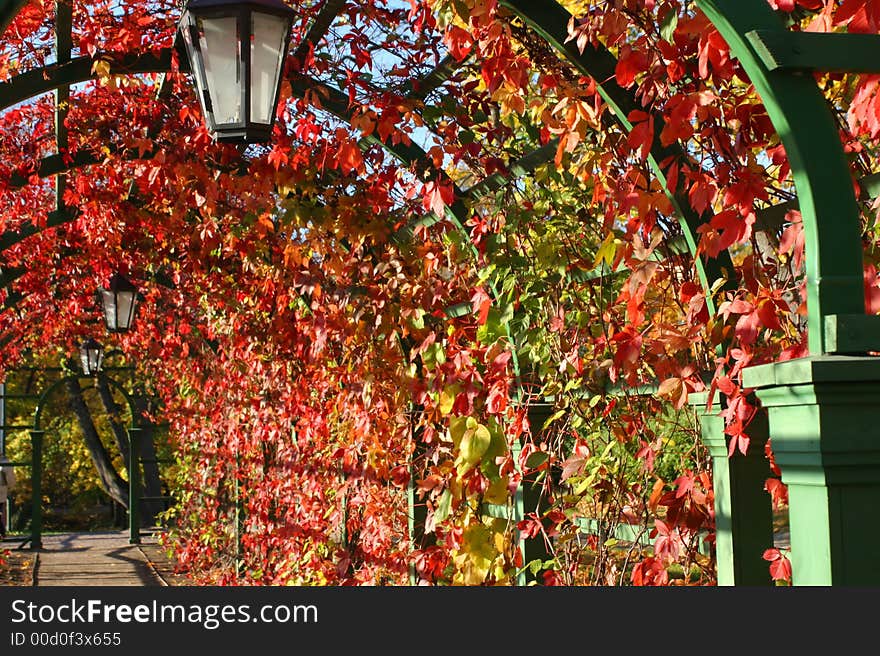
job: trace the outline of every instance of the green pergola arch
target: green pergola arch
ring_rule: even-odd
[[[880,317],[865,315],[860,217],[852,180],[835,121],[813,77],[813,71],[847,71],[876,72],[880,48],[879,35],[811,34],[790,32],[764,0],[696,0],[724,38],[761,97],[786,150],[797,189],[806,242],[806,256],[809,357],[745,369],[744,378],[767,409],[775,457],[789,490],[793,581],[796,585],[873,584],[880,582],[880,568],[873,558],[878,531],[872,520],[880,498],[880,459],[876,396],[880,388],[880,361],[867,355],[880,347]]]
[[[33,426],[30,432],[32,453],[31,458],[31,486],[32,508],[30,541],[32,550],[42,549],[42,496],[41,492],[42,472],[42,448],[46,431],[42,427],[42,414],[49,399],[61,386],[73,381],[79,381],[82,376],[75,374],[69,374],[58,379],[48,386],[39,397],[34,413]],[[131,425],[127,430],[129,439],[130,465],[128,473],[129,493],[129,543],[134,544],[140,543],[140,474],[139,465],[140,441],[142,428],[137,419],[138,415],[135,403],[130,393],[116,380],[103,374],[99,374],[103,380],[122,394],[128,406],[131,417]]]
[[[781,67],[771,68],[757,49],[765,45],[762,33],[772,35],[783,44],[793,38],[766,2],[759,0],[697,0],[697,4],[710,19],[731,47],[732,54],[738,58],[761,98],[786,150],[795,182],[805,232],[810,354],[849,352],[855,346],[826,339],[825,320],[829,319],[829,330],[837,317],[864,315],[862,252],[859,213],[851,176],[836,125],[824,99],[812,76],[798,74],[798,70]],[[877,37],[877,54],[880,54],[880,37]],[[853,60],[854,68],[858,69],[861,62]],[[823,61],[817,56],[817,62],[821,67]]]

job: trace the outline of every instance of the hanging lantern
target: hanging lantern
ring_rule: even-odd
[[[288,51],[292,23],[295,12],[280,0],[190,0],[185,8],[179,27],[208,129],[217,141],[225,142],[252,143],[269,141],[275,116],[284,61]]]
[[[94,338],[90,338],[81,344],[80,355],[83,372],[84,376],[95,376],[100,369],[103,361],[104,353],[103,348]]]
[[[124,332],[129,330],[134,318],[137,301],[138,290],[129,280],[120,274],[116,273],[110,279],[108,288],[103,288],[99,290],[104,312],[105,321],[107,328],[110,332]]]

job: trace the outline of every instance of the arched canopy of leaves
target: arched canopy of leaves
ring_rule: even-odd
[[[321,0],[291,3],[297,13],[273,139],[270,144],[242,147],[212,143],[174,48],[177,1],[0,2],[0,284],[0,341],[5,369],[51,347],[71,351],[100,324],[93,291],[118,270],[136,282],[143,295],[136,327],[117,341],[163,401],[179,447],[181,503],[175,533],[182,561],[204,580],[227,581],[233,576],[235,490],[245,490],[242,547],[249,581],[310,583],[402,580],[410,563],[424,579],[462,583],[508,582],[524,564],[513,546],[515,535],[559,537],[583,514],[658,531],[651,555],[628,554],[625,564],[596,559],[592,581],[666,582],[669,564],[694,560],[699,537],[712,527],[711,487],[705,455],[679,416],[691,391],[721,390],[732,449],[747,449],[751,406],[739,383],[748,363],[805,355],[804,242],[789,161],[760,98],[714,25],[688,1]],[[869,314],[877,304],[871,188],[877,136],[875,77],[830,73],[819,80],[835,117],[864,201],[865,287]],[[791,30],[876,32],[871,2],[769,1]],[[485,504],[506,505],[522,476],[536,474],[546,488],[549,511],[515,525],[483,515]],[[413,552],[408,545],[404,488],[411,479],[428,508],[427,529],[437,541]],[[578,570],[559,549],[549,582],[575,580]],[[527,421],[530,402],[551,404],[545,431]]]

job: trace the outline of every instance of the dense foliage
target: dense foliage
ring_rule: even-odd
[[[116,270],[129,275],[145,295],[134,331],[114,339],[161,402],[180,459],[171,542],[195,581],[260,584],[404,583],[410,566],[421,580],[445,584],[506,584],[528,568],[545,584],[712,582],[712,476],[687,403],[690,392],[721,390],[732,457],[748,448],[748,423],[755,410],[739,380],[746,364],[804,355],[804,237],[796,209],[774,223],[766,209],[795,197],[787,156],[757,94],[710,21],[689,0],[600,0],[562,3],[572,16],[564,39],[581,51],[600,49],[615,63],[606,80],[588,76],[496,0],[323,1],[291,3],[298,12],[273,142],[243,149],[210,141],[185,74],[125,74],[121,55],[154,53],[171,46],[179,11],[176,1],[73,1],[73,57],[92,57],[93,79],[71,89],[63,162],[89,162],[65,173],[63,187],[39,163],[55,152],[54,98],[43,94],[0,114],[0,227],[3,233],[2,364],[6,370],[55,346],[72,351],[100,322],[93,291]],[[876,76],[819,75],[850,155],[854,179],[871,173],[880,127]],[[32,0],[6,29],[0,51],[0,82],[53,62],[53,2]],[[880,17],[876,0],[769,0],[792,30],[875,32]],[[540,487],[542,503],[517,523],[484,515],[486,504],[509,505],[523,477]],[[877,304],[873,207],[865,203],[866,293],[871,313]],[[408,539],[406,489],[411,481],[425,509],[426,539],[413,550]],[[515,546],[518,535],[548,542],[550,555],[530,567]],[[312,44],[302,40],[327,6],[340,9],[327,32]],[[685,214],[701,219],[696,260],[688,251],[680,221]],[[603,93],[613,86],[634,107],[617,115]],[[647,548],[613,538],[618,526],[630,526]],[[599,528],[582,544],[581,518],[592,518]],[[785,486],[768,480],[774,503],[785,504]],[[57,187],[70,216],[53,215]]]

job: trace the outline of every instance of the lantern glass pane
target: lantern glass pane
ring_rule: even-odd
[[[116,296],[111,290],[101,289],[102,303],[105,315],[105,320],[108,330],[113,331],[118,330]]]
[[[116,318],[116,330],[128,330],[132,322],[136,301],[134,292],[126,291],[119,291],[116,295]]]
[[[213,117],[216,125],[241,122],[242,77],[237,17],[197,18],[200,48],[204,62],[205,83],[210,95]]]
[[[252,15],[251,50],[251,84],[250,113],[252,122],[269,125],[272,121],[277,87],[284,59],[286,40],[290,25],[289,18],[254,11]]]

